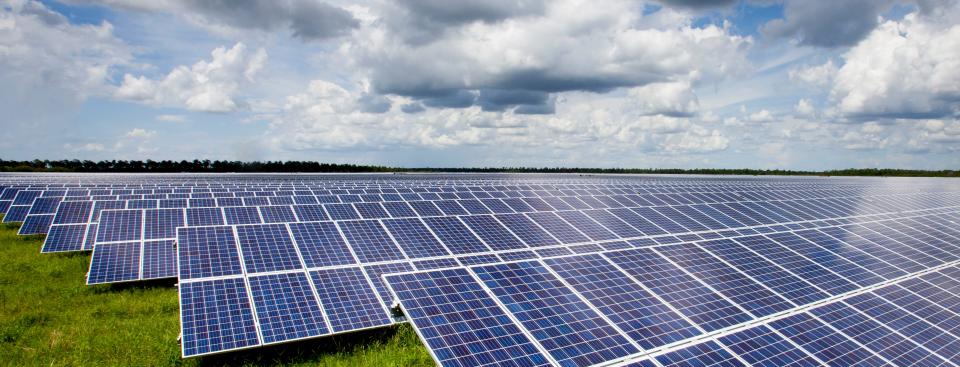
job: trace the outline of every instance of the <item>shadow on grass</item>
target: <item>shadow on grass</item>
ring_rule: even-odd
[[[392,339],[401,331],[401,324],[388,327],[361,331],[336,336],[322,337],[300,341],[221,354],[200,357],[196,360],[200,366],[241,365],[282,365],[315,361],[317,357],[326,354],[334,355],[350,353],[356,349],[381,346],[388,343]]]
[[[145,290],[161,288],[164,289],[174,289],[177,282],[177,278],[169,278],[165,279],[158,279],[142,281],[109,284],[105,284],[90,286],[95,294],[113,293],[135,290]]]

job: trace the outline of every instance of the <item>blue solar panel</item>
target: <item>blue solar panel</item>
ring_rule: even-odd
[[[350,246],[353,250],[360,262],[365,263],[406,259],[403,254],[378,221],[374,220],[363,220],[361,221],[349,221],[339,222],[338,224]]]
[[[735,240],[744,246],[756,252],[762,256],[832,295],[836,295],[859,289],[856,285],[813,262],[797,254],[765,237],[756,236],[736,238]]]
[[[24,235],[45,234],[47,233],[54,218],[54,214],[45,214],[41,215],[28,215],[19,229],[18,235]]]
[[[816,288],[802,279],[784,270],[773,263],[759,256],[731,240],[730,239],[703,242],[699,245],[726,261],[741,271],[755,279],[794,303],[800,305],[812,303],[827,298],[831,296]]]
[[[527,247],[505,227],[493,217],[488,215],[479,215],[475,216],[464,216],[459,218],[492,249],[496,251],[511,250],[525,248]]]
[[[188,208],[186,211],[186,218],[187,226],[195,227],[196,226],[201,226],[224,225],[225,223],[221,208]]]
[[[256,273],[298,269],[303,267],[286,226],[281,224],[266,224],[260,225],[236,226],[238,242],[243,256],[243,260],[247,273]]]
[[[590,239],[597,241],[615,239],[619,237],[581,212],[575,211],[564,211],[555,213]]]
[[[415,326],[424,342],[432,352],[438,364],[445,367],[476,366],[550,366],[546,357],[536,348],[532,342],[483,289],[479,283],[464,269],[449,269],[425,273],[387,276],[387,280],[407,315]],[[435,315],[436,309],[443,310],[441,315]]]
[[[125,209],[123,210],[108,210],[101,212],[96,239],[96,243],[142,240],[143,220],[143,210]]]
[[[385,218],[389,218],[390,216],[380,203],[357,203],[353,205],[362,218],[369,219]]]
[[[363,272],[358,268],[338,268],[318,270],[310,273],[322,306],[329,320],[332,332],[341,332],[361,329],[385,325],[392,323]]]
[[[23,205],[21,206],[10,206],[3,218],[3,223],[22,222],[26,217],[29,211],[30,207],[27,205]]]
[[[725,296],[755,316],[760,317],[788,310],[796,306],[760,284],[744,275],[712,255],[693,244],[679,244],[655,248],[658,252],[689,272],[700,280]]]
[[[478,266],[472,268],[479,278],[493,293],[559,364],[585,366],[613,360],[637,353],[639,349],[632,344],[546,269],[542,264],[530,262]]]
[[[845,303],[877,320],[882,320],[886,326],[898,332],[904,336],[945,358],[953,363],[960,363],[960,340],[955,336],[947,333],[933,325],[885,300],[872,294],[867,293],[854,296],[845,300]]]
[[[766,326],[762,325],[721,337],[717,339],[731,351],[752,366],[763,367],[811,367],[823,365],[820,362],[779,335]]]
[[[257,345],[259,340],[248,293],[243,279],[231,278],[194,282],[180,283],[179,287],[181,312],[182,355],[188,357],[219,352]]]
[[[695,366],[712,367],[723,367],[746,366],[746,365],[713,341],[710,341],[692,346],[676,351],[657,356],[656,359],[662,367],[691,367]]]
[[[242,274],[239,252],[232,228],[224,226],[218,227],[193,227],[179,228],[177,234],[179,268],[179,276],[182,280]]]
[[[896,285],[891,285],[875,291],[875,294],[921,318],[947,332],[955,336],[960,336],[960,315],[953,311],[960,300],[957,296],[941,290],[921,280],[914,278],[911,284],[909,280]]]
[[[822,228],[818,230],[840,241],[848,247],[860,249],[869,254],[908,273],[916,272],[924,270],[925,266],[910,259],[894,251],[859,236],[840,227],[834,227],[830,228]]]
[[[457,217],[431,217],[422,219],[425,223],[447,248],[452,254],[464,254],[490,251],[488,247],[481,242]]]
[[[545,260],[544,262],[594,306],[643,348],[651,349],[680,341],[702,333],[670,308],[598,254],[587,255]]]
[[[838,256],[795,234],[791,233],[774,233],[767,236],[775,242],[830,270],[863,287],[869,286],[875,284],[885,281],[885,279],[869,271],[850,261]]]
[[[949,365],[946,361],[905,338],[899,334],[848,306],[841,303],[833,303],[811,310],[810,313],[852,339],[894,364],[900,366],[934,366]]]
[[[499,214],[494,216],[518,237],[529,246],[534,247],[546,246],[559,244],[552,236],[537,225],[527,217],[522,214]]]
[[[68,201],[60,204],[57,210],[53,224],[84,224],[88,222],[93,205],[93,201]]]
[[[846,231],[854,234],[878,245],[890,251],[894,252],[907,258],[928,268],[942,264],[943,262],[912,247],[899,242],[881,234],[873,231],[861,225],[854,225],[850,226],[841,227]]]
[[[576,229],[552,212],[539,212],[537,213],[528,213],[527,216],[543,228],[549,232],[562,243],[567,244],[585,242],[590,240]]]
[[[291,206],[263,206],[259,208],[264,223],[285,223],[296,222],[297,219]]]
[[[293,223],[289,225],[297,246],[307,268],[353,264],[357,263],[333,222],[315,222],[311,223]]]
[[[141,246],[140,242],[124,242],[120,243],[98,244],[91,260],[89,271],[87,277],[87,285],[94,284],[110,283],[139,280],[140,278]]]
[[[262,223],[262,221],[259,214],[258,207],[226,207],[222,208],[224,216],[226,220],[226,224],[231,225],[254,224]]]
[[[145,241],[143,245],[142,254],[142,270],[141,279],[154,279],[171,278],[177,276],[176,243],[174,240],[161,240],[159,241]]]
[[[250,289],[263,342],[265,344],[317,336],[329,333],[321,309],[305,273],[284,273],[258,276],[253,276],[249,278]]]
[[[322,205],[295,205],[293,208],[295,213],[300,222],[313,221],[320,221],[329,220],[329,218],[324,210]]]
[[[866,348],[840,334],[832,328],[808,314],[802,313],[783,319],[774,321],[770,325],[809,353],[831,366],[839,367],[846,366],[888,366],[889,364]]]
[[[420,220],[416,218],[408,218],[406,219],[392,219],[384,220],[383,224],[389,231],[407,256],[411,258],[416,258],[433,257],[450,255],[449,251],[442,245],[437,240]]]
[[[83,224],[74,224],[72,225],[64,225],[52,226],[49,231],[42,247],[41,252],[45,253],[58,252],[79,251],[83,249],[83,244],[87,226]]]
[[[863,249],[843,243],[836,239],[816,230],[797,231],[796,234],[810,241],[834,254],[862,267],[888,280],[907,275],[905,271],[883,261]]]
[[[666,301],[706,331],[712,331],[748,321],[752,319],[749,315],[739,308],[709,289],[697,280],[684,272],[650,249],[633,249],[609,253],[605,256],[638,280],[654,293]]]
[[[439,216],[443,215],[439,208],[430,201],[410,201],[408,203],[418,215],[426,217],[427,216]]]
[[[648,207],[641,208],[633,208],[632,210],[639,215],[645,220],[650,222],[656,225],[656,227],[660,228],[668,233],[679,233],[688,232],[690,231],[678,224],[669,218]]]
[[[144,240],[163,239],[171,239],[176,237],[176,228],[184,226],[185,222],[184,213],[182,209],[145,209]]]
[[[382,204],[389,214],[394,218],[411,217],[417,216],[417,214],[407,203],[403,202],[384,202]]]

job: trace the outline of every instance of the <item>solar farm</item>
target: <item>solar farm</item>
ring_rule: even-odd
[[[950,179],[876,178],[495,174],[211,175],[0,174],[0,209],[4,223],[21,223],[19,235],[45,235],[40,253],[89,253],[89,269],[83,282],[92,287],[169,280],[178,293],[180,337],[168,340],[187,359],[312,339],[321,344],[333,336],[408,323],[438,366],[960,366],[960,181]]]

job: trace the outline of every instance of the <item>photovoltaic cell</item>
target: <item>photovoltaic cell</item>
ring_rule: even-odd
[[[383,224],[392,235],[398,244],[410,258],[416,258],[446,256],[451,254],[437,240],[422,222],[416,218],[407,218],[405,219],[392,219],[384,220]]]
[[[338,222],[339,227],[343,232],[344,236],[361,263],[378,262],[382,261],[401,260],[405,258],[401,250],[397,247],[378,221],[372,220],[362,220],[360,221],[348,221]]]
[[[331,331],[338,332],[356,330],[385,325],[392,323],[363,272],[358,268],[352,267],[350,268],[338,268],[318,270],[310,273],[322,306],[329,320]]]
[[[222,209],[226,220],[226,224],[231,225],[254,224],[262,223],[259,213],[258,207],[224,207]]]
[[[101,213],[96,239],[96,243],[126,241],[134,241],[142,239],[143,210],[126,209],[124,210],[108,210]]]
[[[495,251],[500,251],[527,248],[524,244],[505,227],[498,221],[491,216],[487,215],[478,215],[474,216],[464,216],[460,218],[469,228]]]
[[[179,267],[179,277],[181,281],[193,279],[243,274],[240,261],[238,249],[232,228],[225,226],[217,227],[190,227],[178,228],[177,235]]]
[[[185,222],[184,213],[182,209],[149,209],[144,212],[145,217],[144,236],[144,240],[161,239],[171,239],[176,237],[176,228],[184,226]]]
[[[656,359],[663,367],[700,366],[747,366],[719,345],[712,341],[709,341],[676,351],[657,356]]]
[[[858,366],[890,366],[885,361],[862,346],[840,334],[822,322],[805,313],[802,313],[774,321],[769,325],[778,331],[808,352],[833,367]]]
[[[293,223],[289,225],[297,246],[305,263],[308,268],[354,264],[357,263],[333,222],[313,222],[309,223]]]
[[[431,217],[422,219],[426,224],[452,254],[465,254],[490,251],[488,247],[481,242],[457,217]]]
[[[719,341],[730,350],[752,366],[763,367],[811,367],[822,365],[811,356],[771,330],[767,326],[762,325],[721,337]]]
[[[260,344],[247,290],[243,278],[230,278],[195,282],[180,283],[179,287],[181,311],[182,352],[184,357],[189,357],[241,348]]]
[[[634,249],[609,253],[604,255],[609,259],[645,285],[649,289],[666,301],[706,331],[713,331],[748,321],[752,319],[749,315],[740,309],[709,289],[697,280],[684,272],[650,249]]]
[[[791,233],[775,233],[767,235],[768,238],[789,249],[863,287],[869,286],[878,283],[883,282],[885,279],[865,269],[850,261],[838,256],[795,234]]]
[[[45,214],[41,215],[30,215],[26,217],[18,232],[18,235],[24,235],[45,234],[48,232],[54,216],[53,214]]]
[[[265,206],[259,207],[262,218],[264,223],[287,223],[296,222],[297,220],[291,206],[287,206]]]
[[[559,364],[565,366],[587,366],[624,357],[640,351],[566,287],[541,264],[532,261],[516,263],[478,266],[472,269],[493,293]]]
[[[93,205],[93,201],[68,201],[60,204],[57,211],[53,224],[55,225],[64,224],[84,224],[88,222]]]
[[[735,238],[735,240],[744,246],[756,252],[765,258],[770,260],[832,295],[836,295],[859,289],[856,285],[813,262],[789,250],[765,237],[755,236]]]
[[[296,215],[300,222],[315,221],[322,221],[329,220],[329,218],[324,210],[322,205],[295,205],[293,208]]]
[[[949,365],[946,361],[934,355],[920,346],[910,341],[874,320],[841,303],[832,303],[812,310],[809,312],[852,339],[898,366],[934,366]]]
[[[642,347],[646,349],[651,349],[683,340],[700,334],[700,331],[619,270],[600,255],[587,255],[544,260],[554,271],[602,313]]]
[[[141,247],[140,242],[123,242],[121,243],[100,244],[91,258],[91,262],[87,278],[87,285],[139,280],[140,276],[140,253]]]
[[[171,278],[177,276],[176,247],[176,242],[173,240],[162,240],[158,241],[145,241],[143,245],[142,255],[143,259],[141,279],[154,279]]]
[[[84,238],[87,226],[83,224],[75,224],[71,225],[65,225],[51,226],[41,250],[42,253],[78,251],[82,250]]]
[[[659,247],[655,250],[689,272],[701,281],[707,284],[755,316],[760,317],[788,310],[796,306],[788,301],[724,263],[712,255],[693,244],[689,243]]]
[[[223,225],[225,224],[223,215],[220,208],[188,208],[186,211],[186,216],[187,226],[193,227],[198,226],[204,226]]]
[[[242,253],[247,273],[256,273],[298,269],[303,268],[285,225],[279,224],[265,224],[261,225],[237,226],[236,229],[238,242]]]
[[[590,240],[576,229],[552,212],[538,212],[536,213],[528,213],[527,216],[542,227],[549,232],[562,243],[567,244],[585,242]]]
[[[304,273],[284,273],[249,277],[249,283],[260,331],[265,344],[316,336],[329,333],[318,302]]]
[[[518,237],[529,246],[534,247],[546,246],[559,244],[553,237],[533,222],[528,218],[522,214],[499,214],[494,216]]]
[[[439,365],[446,367],[475,366],[550,366],[548,360],[467,271],[463,269],[449,269],[417,274],[390,275],[386,277],[405,313],[416,327],[425,344],[433,353]],[[442,316],[434,314],[437,309],[444,310]]]

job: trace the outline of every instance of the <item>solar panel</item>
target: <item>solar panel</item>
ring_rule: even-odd
[[[634,249],[614,252],[606,255],[608,259],[629,273],[654,293],[669,303],[692,321],[698,326],[707,331],[713,331],[751,320],[751,316],[738,307],[715,292],[709,289],[705,285],[650,249]]]
[[[464,269],[449,269],[419,274],[388,275],[387,279],[398,299],[437,363],[442,366],[549,366],[552,362],[534,346],[533,340],[516,325],[473,277]],[[442,317],[436,317],[430,309],[444,309]]]
[[[590,365],[625,357],[639,352],[639,348],[605,320],[538,262],[526,262],[479,266],[472,269],[489,290],[516,316],[522,326],[531,332],[548,353],[561,365]]]
[[[746,363],[762,365],[846,364],[835,352],[866,353],[862,363],[922,364],[956,360],[951,353],[960,327],[957,270],[947,266],[960,259],[957,207],[960,197],[941,186],[902,187],[855,181],[784,179],[703,179],[599,177],[528,178],[451,176],[374,178],[309,176],[278,179],[262,176],[229,186],[220,178],[170,186],[143,184],[69,187],[29,185],[2,193],[26,223],[51,216],[44,252],[95,249],[88,278],[91,283],[179,277],[181,285],[217,282],[217,286],[240,287],[244,300],[198,307],[202,300],[182,297],[183,309],[202,309],[208,321],[247,306],[255,330],[251,341],[225,344],[217,333],[198,333],[184,348],[184,356],[206,354],[391,324],[398,320],[388,310],[394,299],[383,279],[395,274],[417,277],[432,271],[465,271],[481,292],[518,331],[547,363],[638,365],[682,363]],[[454,334],[444,325],[451,361],[507,365],[519,360],[490,343],[503,341],[495,337],[470,345],[449,338],[481,331],[481,317],[459,325]],[[517,264],[536,264],[520,276],[510,275],[509,303],[478,276],[479,269]],[[797,315],[807,315],[827,328],[798,337],[773,324]],[[545,344],[557,329],[570,330],[564,336],[610,341],[592,345],[582,340]],[[843,317],[834,320],[803,307],[821,307],[845,305]],[[422,307],[424,318],[457,316],[445,302],[442,307]],[[932,268],[936,271],[880,288],[863,291]],[[120,218],[116,211],[141,214],[140,223]],[[564,301],[535,308],[529,306],[558,296]],[[815,344],[816,338],[833,338],[837,346]],[[427,295],[416,291],[404,309]],[[567,316],[545,319],[533,311]],[[173,239],[174,231],[197,230]],[[856,319],[855,330],[842,322]],[[855,333],[870,324],[868,335]]]
[[[182,355],[187,356],[196,356],[256,345],[260,342],[251,306],[248,289],[243,279],[233,278],[184,283],[179,284],[181,315]]]

